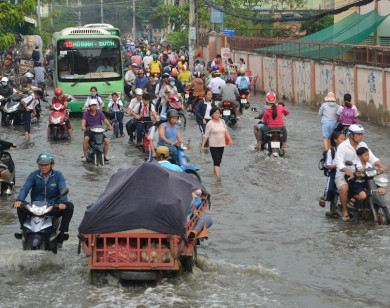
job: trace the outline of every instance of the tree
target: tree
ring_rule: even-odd
[[[19,25],[24,21],[24,16],[34,9],[36,5],[34,0],[25,0],[18,4],[11,4],[4,0],[0,0],[0,51],[8,48],[15,39],[15,37],[11,30],[12,26]]]
[[[317,32],[334,24],[334,15],[328,15],[314,22],[310,22],[306,21],[301,24],[300,32],[306,31],[306,35],[308,35]]]

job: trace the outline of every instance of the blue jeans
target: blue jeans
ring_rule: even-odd
[[[24,114],[24,128],[25,132],[26,132],[30,133],[31,119],[31,113],[34,111],[26,111]]]
[[[140,120],[136,122],[137,136],[137,143],[141,143],[142,141],[142,135],[144,128],[147,129],[149,124],[150,124],[151,118],[149,117],[144,117],[143,121]],[[144,121],[150,121],[148,122],[142,122]]]

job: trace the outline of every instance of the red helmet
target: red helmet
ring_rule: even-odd
[[[274,104],[276,101],[276,94],[273,92],[268,92],[266,95],[266,102],[270,104]]]
[[[182,70],[185,71],[187,70],[187,66],[186,65],[182,65]]]
[[[141,68],[141,70],[138,70],[138,74],[144,74],[144,72]]]
[[[55,96],[57,96],[58,97],[63,95],[63,90],[60,88],[56,88],[54,91]]]
[[[178,72],[176,68],[173,68],[171,72],[171,76],[173,77],[177,77],[178,76]]]

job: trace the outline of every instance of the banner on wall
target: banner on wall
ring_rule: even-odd
[[[226,59],[231,58],[231,52],[229,48],[221,48],[221,55],[223,59]]]

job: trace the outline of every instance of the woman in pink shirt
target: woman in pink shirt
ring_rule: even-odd
[[[227,142],[231,146],[233,145],[225,123],[220,118],[221,113],[219,107],[213,107],[210,112],[211,120],[207,123],[200,151],[202,153],[204,150],[205,143],[209,138],[209,146],[214,165],[214,173],[218,178],[220,175],[220,166],[225,146]]]
[[[276,96],[273,92],[269,92],[266,96],[266,100],[269,106],[264,112],[263,119],[263,124],[265,125],[260,128],[258,136],[258,143],[257,145],[258,149],[261,149],[262,143],[263,134],[271,130],[276,129],[280,129],[283,133],[283,140],[282,138],[283,143],[282,148],[288,148],[287,141],[287,131],[284,125],[283,119],[283,115],[286,116],[290,113],[284,106],[280,104],[276,105]]]

